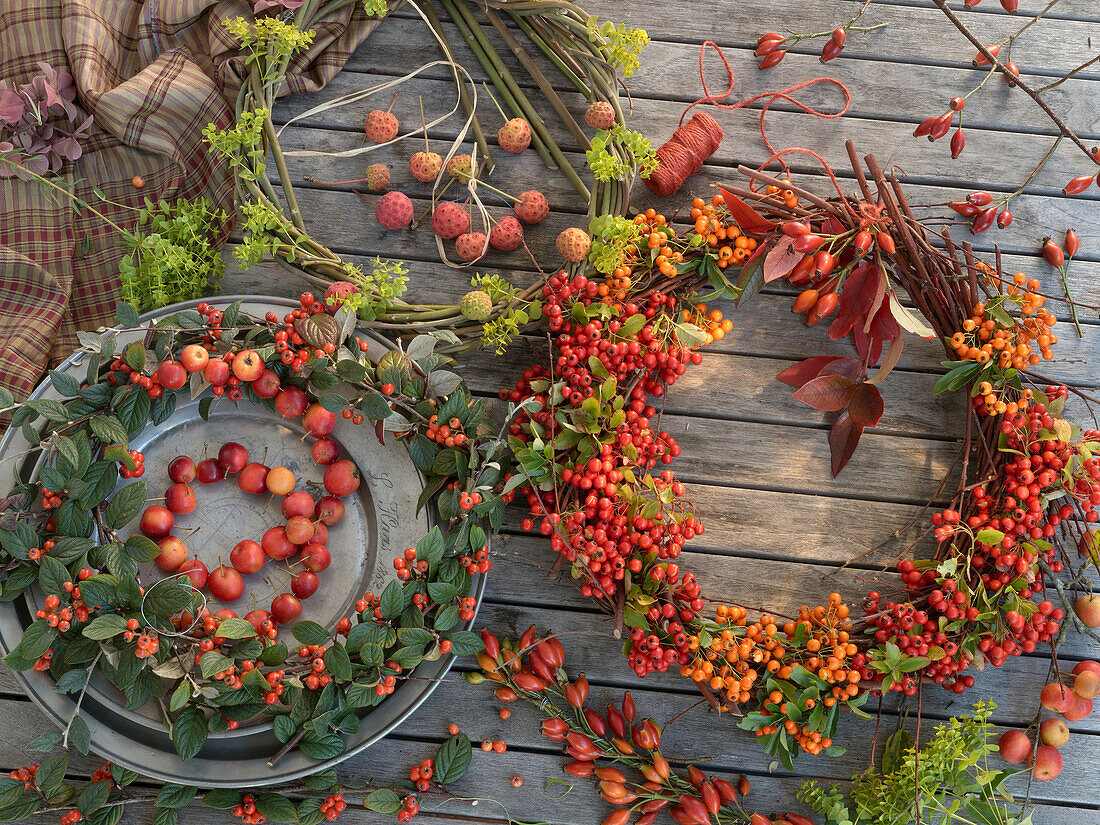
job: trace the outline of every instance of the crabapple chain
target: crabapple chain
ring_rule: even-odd
[[[244,576],[261,573],[267,560],[288,561],[300,551],[300,558],[286,567],[285,572],[291,576],[291,592],[278,593],[270,603],[270,621],[255,630],[269,638],[275,637],[275,626],[289,624],[300,616],[303,609],[301,600],[314,594],[321,584],[316,575],[329,567],[331,556],[323,540],[318,542],[317,526],[332,527],[343,518],[345,508],[340,499],[354,492],[358,485],[358,471],[353,462],[343,459],[327,466],[324,471],[324,486],[329,495],[314,503],[313,497],[306,491],[294,492],[295,474],[283,466],[269,468],[259,462],[249,462],[249,451],[240,443],[228,442],[219,448],[217,462],[222,472],[206,483],[216,484],[234,474],[238,475],[237,484],[243,492],[258,496],[268,493],[283,497],[282,510],[287,516],[283,527],[272,527],[264,537],[266,545],[251,539],[240,540],[229,554],[230,567],[220,566],[208,575],[205,586],[216,599],[225,602],[236,602],[246,594]],[[155,505],[146,508],[141,519],[141,531],[148,537],[157,541],[161,552],[153,561],[165,572],[177,572],[188,559],[188,548],[182,539],[171,534],[175,515],[188,514],[196,509],[195,491],[184,482],[175,482],[166,491],[166,507]],[[193,477],[194,461],[186,456],[178,456],[169,463],[169,477]],[[249,372],[259,379],[262,370]],[[225,616],[237,617],[233,611],[226,611]],[[306,569],[296,571],[298,564]]]

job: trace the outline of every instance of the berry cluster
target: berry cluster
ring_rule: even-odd
[[[426,758],[418,765],[410,769],[409,780],[415,784],[418,791],[422,792],[427,791],[430,786],[429,780],[432,778],[434,771],[434,760],[430,758]]]
[[[342,793],[338,793],[329,796],[322,800],[320,807],[320,811],[328,821],[335,821],[347,806]]]
[[[255,795],[249,794],[244,794],[241,803],[237,805],[232,809],[232,813],[235,818],[241,819],[244,825],[262,825],[267,821],[265,816],[258,812]]]
[[[10,779],[24,783],[24,791],[32,790],[35,786],[37,772],[39,767],[36,763],[31,765],[22,767],[12,770],[9,774]]]
[[[722,195],[714,195],[709,203],[700,197],[693,199],[690,215],[694,222],[695,237],[702,239],[708,247],[716,251],[718,266],[723,269],[731,265],[740,266],[750,257],[757,247],[758,241],[742,232],[724,207],[724,201]],[[789,206],[797,206],[797,199],[790,190],[783,190],[781,194]],[[780,194],[778,189],[770,187],[776,191],[767,194]],[[676,274],[674,270],[666,274]]]
[[[1063,521],[1077,519],[1092,523],[1100,519],[1100,462],[1085,445],[1100,438],[1100,433],[1088,430],[1075,439],[1059,429],[1059,415],[1067,389],[1050,386],[1042,400],[1003,416],[999,424],[1005,459],[995,480],[973,489],[966,513],[950,508],[931,517],[941,547],[972,547],[967,554],[951,551],[967,564],[949,572],[937,565],[904,560],[897,567],[909,592],[910,601],[885,600],[872,592],[865,609],[877,645],[893,644],[908,656],[930,660],[921,670],[926,677],[959,694],[975,681],[964,673],[977,655],[998,667],[1010,657],[1034,651],[1039,643],[1051,643],[1058,635],[1066,612],[1046,598],[1043,565],[1055,574],[1063,569],[1053,541]],[[915,674],[887,685],[912,695],[917,689]],[[862,677],[869,680],[880,678],[861,655]]]
[[[139,451],[133,449],[128,451],[129,456],[134,465],[132,469],[125,465],[121,466],[119,470],[119,475],[123,478],[127,479],[134,478],[139,478],[144,474],[145,470],[144,463],[145,459],[144,454]]]

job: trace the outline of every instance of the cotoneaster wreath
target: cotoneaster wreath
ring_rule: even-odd
[[[507,501],[508,457],[500,436],[483,435],[484,403],[473,400],[434,344],[454,339],[447,332],[415,338],[406,351],[388,350],[375,364],[367,357],[368,343],[354,335],[355,315],[304,293],[298,308],[283,316],[250,317],[236,304],[179,311],[143,328],[131,306],[119,304],[119,329],[84,338],[89,360],[84,382],[54,370],[50,380],[67,401],[36,399],[12,406],[12,422],[43,456],[36,476],[14,487],[8,504],[18,503],[16,521],[0,531],[4,562],[3,598],[9,602],[33,587],[41,601],[36,618],[3,661],[14,670],[47,670],[62,692],[81,693],[95,668],[123,693],[130,708],[158,699],[177,751],[183,760],[197,755],[209,734],[268,716],[283,747],[272,762],[296,746],[313,759],[330,759],[345,750],[341,735],[358,730],[358,710],[380,704],[423,661],[475,653],[483,646],[477,635],[458,626],[474,617],[473,576],[490,568],[485,527],[499,527]],[[256,403],[302,422],[315,441],[314,459],[342,478],[329,490],[345,495],[359,485],[352,462],[337,459],[336,443],[326,438],[338,414],[402,441],[426,481],[419,508],[434,502],[442,522],[393,562],[398,577],[379,593],[363,593],[354,613],[329,629],[307,619],[288,628],[297,645],[278,639],[279,609],[211,615],[199,590],[207,580],[205,568],[142,582],[138,566],[154,560],[169,570],[180,568],[152,538],[166,536],[173,514],[158,504],[145,511],[140,533],[124,537],[116,531],[136,518],[149,496],[145,480],[115,484],[144,474],[144,456],[128,447],[129,438],[171,416],[179,393],[203,394],[198,411],[205,420],[214,404]],[[238,473],[241,489],[287,493],[284,504],[301,495],[284,477],[265,486],[266,467],[226,454],[199,464],[213,464],[214,474]],[[91,740],[78,705],[62,737],[86,754]],[[115,352],[116,335],[122,330],[146,335]],[[310,534],[326,515],[297,515]],[[294,535],[290,517],[281,531],[299,543],[311,537]]]

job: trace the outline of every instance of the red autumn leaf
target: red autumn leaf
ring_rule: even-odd
[[[788,275],[802,259],[803,255],[793,250],[794,238],[784,236],[766,256],[763,269],[764,283],[769,283],[784,277]]]
[[[875,337],[864,331],[862,325],[858,325],[853,328],[852,333],[853,342],[860,357],[864,362],[869,364],[877,362],[880,356],[883,342],[881,338]]]
[[[870,330],[870,334],[875,337],[882,340],[889,340],[901,336],[901,328],[891,310],[890,302],[885,302],[879,309],[875,315]]]
[[[777,375],[777,380],[794,387],[801,387],[809,381],[818,376],[823,368],[833,361],[838,360],[841,356],[815,356],[807,359],[783,371]]]
[[[819,374],[822,375],[837,375],[846,377],[854,382],[859,380],[860,376],[863,371],[863,362],[859,359],[849,357],[845,357],[836,360],[824,367]]]
[[[843,409],[846,405],[856,385],[851,379],[838,375],[822,375],[808,382],[793,394],[794,398],[817,410],[833,412]]]
[[[880,393],[876,386],[867,382],[862,382],[853,391],[849,400],[848,413],[854,421],[865,427],[874,426],[878,423],[884,412],[884,403]]]
[[[775,224],[762,216],[754,209],[737,196],[721,188],[721,192],[727,207],[738,226],[743,230],[755,233],[765,233],[774,228]]]
[[[830,215],[823,223],[819,234],[830,235],[838,235],[848,230],[834,215]]]
[[[856,267],[850,274],[844,283],[840,297],[838,315],[830,327],[829,332],[830,338],[837,339],[848,335],[857,324],[866,317],[876,303],[876,296],[885,290],[885,281],[879,268],[875,264],[863,263]],[[881,307],[881,298],[877,302]]]
[[[828,438],[831,452],[831,467],[834,478],[842,471],[854,453],[864,429],[863,425],[856,422],[845,411],[837,419],[831,427]]]

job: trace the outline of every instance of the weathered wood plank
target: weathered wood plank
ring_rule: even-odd
[[[846,84],[854,95],[850,117],[869,120],[897,119],[911,124],[944,109],[946,96],[971,89],[984,75],[970,67],[884,62],[879,53],[857,57],[846,51],[844,57],[823,69],[816,55],[790,52],[781,64],[768,71],[759,71],[747,29],[740,29],[741,39],[720,41],[737,80],[736,100],[759,93],[791,86],[824,73]],[[698,81],[699,44],[663,39],[667,32],[650,28],[651,42],[642,52],[639,70],[628,82],[632,97],[691,102],[702,94]],[[968,100],[966,111],[967,128],[996,128],[1035,134],[1056,134],[1056,129],[1029,98],[999,81]],[[416,33],[416,21],[396,18],[380,26],[369,42],[352,56],[344,71],[404,75],[423,64],[423,53],[408,48],[410,35]],[[1087,101],[1099,75],[1086,72],[1047,92],[1048,103],[1088,134],[1100,131],[1100,118]],[[458,61],[480,82],[488,78],[453,26],[445,22],[447,36]],[[832,107],[836,102],[835,87],[825,86],[820,91],[813,86],[799,93],[799,99],[816,106]],[[725,90],[728,80],[719,60],[711,53],[706,66],[707,85],[716,93]],[[511,52],[501,51],[500,57],[525,88],[535,88]],[[550,80],[563,89],[567,88],[538,51],[533,56]],[[446,68],[426,70],[425,77],[450,78]],[[776,110],[790,108],[780,100]],[[858,45],[853,34],[849,48]],[[749,15],[760,15],[760,10],[751,9]]]
[[[846,116],[839,120],[849,128],[802,113],[777,109],[768,112],[767,125],[778,149],[793,144],[812,147],[837,167],[837,173],[847,172],[848,161],[842,145],[848,137],[857,136],[860,151],[877,153],[884,165],[895,164],[915,176],[920,169],[928,170],[917,182],[943,182],[967,188],[988,188],[1004,192],[1013,191],[1052,143],[1045,135],[1007,133],[995,126],[986,129],[967,122],[970,149],[952,161],[944,143],[934,146],[912,137],[913,122],[871,120]],[[727,134],[711,162],[724,165],[758,164],[768,156],[759,136],[759,114],[718,112],[711,110]],[[636,97],[628,124],[641,129],[656,146],[668,138],[676,127],[683,107],[650,98]],[[324,92],[281,100],[273,113],[280,123],[322,101],[377,83],[365,75],[339,74]],[[1088,172],[1088,161],[1068,150],[1057,152],[1026,191],[1059,196],[1061,188],[1071,177]],[[351,131],[344,148],[361,144],[360,124],[378,100],[370,99],[305,119],[299,125]],[[407,94],[424,97],[429,112],[443,113],[453,105],[453,82],[419,78],[408,83]],[[562,148],[574,152],[579,147],[552,115],[545,122]],[[461,119],[455,117],[431,130],[441,140],[455,135]],[[787,159],[795,171],[820,171],[817,163],[808,158],[795,156]],[[500,120],[486,95],[478,110],[484,123],[490,125]],[[563,92],[563,98],[577,114],[583,112],[583,99],[575,92]],[[398,146],[397,157],[406,157],[416,150],[415,141]],[[408,111],[402,113],[406,129],[414,128],[420,118]],[[840,97],[822,90],[829,111],[835,109]],[[394,157],[393,146],[359,157]],[[1100,196],[1089,189],[1070,202],[1093,200]],[[501,171],[513,169],[520,158],[506,158]]]

